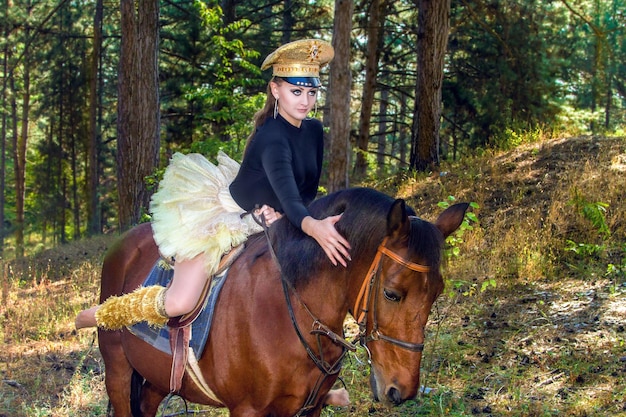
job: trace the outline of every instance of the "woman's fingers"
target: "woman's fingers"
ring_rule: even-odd
[[[282,215],[274,210],[272,207],[265,205],[262,206],[254,211],[255,215],[264,219],[266,225],[270,225],[274,222],[282,217]]]
[[[349,252],[350,247],[349,242],[335,229],[335,223],[341,219],[341,214],[339,215],[331,216],[323,220],[329,224],[327,239],[329,245],[327,253],[333,264],[334,265],[340,264],[345,267],[347,266],[347,261],[351,260]]]
[[[347,265],[345,259],[338,254],[336,249],[331,245],[326,252],[327,255],[331,261],[331,263],[335,266],[337,266],[337,264],[341,264],[342,266],[347,267]]]
[[[316,240],[331,262],[336,267],[338,263],[345,267],[347,266],[347,261],[351,260],[349,251],[351,246],[348,241],[339,233],[335,227],[335,223],[340,220],[341,215],[337,215],[318,220],[310,216],[305,217],[302,222],[301,227],[304,232]]]
[[[351,260],[350,254],[348,250],[342,243],[339,243],[334,247],[337,252],[341,255],[342,259],[349,261]],[[344,266],[346,266],[344,262]]]

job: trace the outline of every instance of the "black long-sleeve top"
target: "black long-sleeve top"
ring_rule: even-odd
[[[240,207],[248,211],[265,204],[286,215],[290,222],[300,228],[302,221],[309,213],[306,207],[316,196],[320,178],[323,158],[323,131],[321,121],[314,119],[303,120],[299,128],[294,126],[279,115],[276,119],[270,117],[263,125],[258,128],[246,152],[238,174],[230,186],[231,195]]]

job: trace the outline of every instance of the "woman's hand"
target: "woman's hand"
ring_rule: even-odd
[[[301,227],[304,232],[315,239],[322,248],[332,263],[335,267],[338,263],[346,267],[347,261],[351,260],[349,252],[350,246],[349,242],[336,230],[335,225],[341,218],[341,214],[339,215],[331,216],[321,220],[317,220],[310,216],[305,217],[301,223]]]
[[[254,210],[254,215],[259,218],[263,217],[267,226],[271,225],[274,222],[282,217],[281,213],[275,211],[271,206],[263,205],[262,207]]]

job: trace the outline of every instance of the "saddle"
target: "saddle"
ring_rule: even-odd
[[[170,377],[170,392],[175,393],[179,391],[182,385],[182,380],[188,360],[190,338],[191,336],[191,325],[201,312],[203,308],[210,289],[212,280],[214,276],[218,276],[227,270],[243,251],[245,244],[241,244],[230,251],[222,257],[218,266],[217,272],[206,281],[200,297],[196,305],[192,311],[184,315],[176,317],[170,318],[166,325],[169,327],[169,341],[172,354],[172,367]]]

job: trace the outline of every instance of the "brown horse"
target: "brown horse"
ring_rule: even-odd
[[[319,416],[327,394],[338,376],[343,356],[351,344],[343,339],[343,322],[348,312],[359,318],[361,330],[360,340],[370,354],[372,391],[375,399],[396,405],[414,397],[418,390],[424,330],[431,307],[444,287],[439,268],[444,239],[460,226],[468,204],[458,204],[445,210],[434,224],[417,218],[401,199],[395,200],[379,192],[364,187],[337,192],[317,200],[310,207],[311,214],[317,218],[344,213],[336,227],[352,245],[351,260],[347,268],[332,265],[315,241],[282,219],[269,227],[267,238],[262,234],[250,237],[244,252],[232,265],[218,300],[210,337],[197,364],[209,388],[208,394],[186,372],[179,395],[192,402],[228,408],[232,417],[251,417],[308,415]],[[169,389],[171,356],[156,350],[127,331],[100,331],[99,342],[106,369],[106,388],[116,417],[131,416],[131,381],[133,374],[142,376],[139,410],[132,415],[153,416]],[[148,223],[128,231],[107,255],[102,269],[101,302],[112,295],[126,293],[140,285],[159,256]]]

